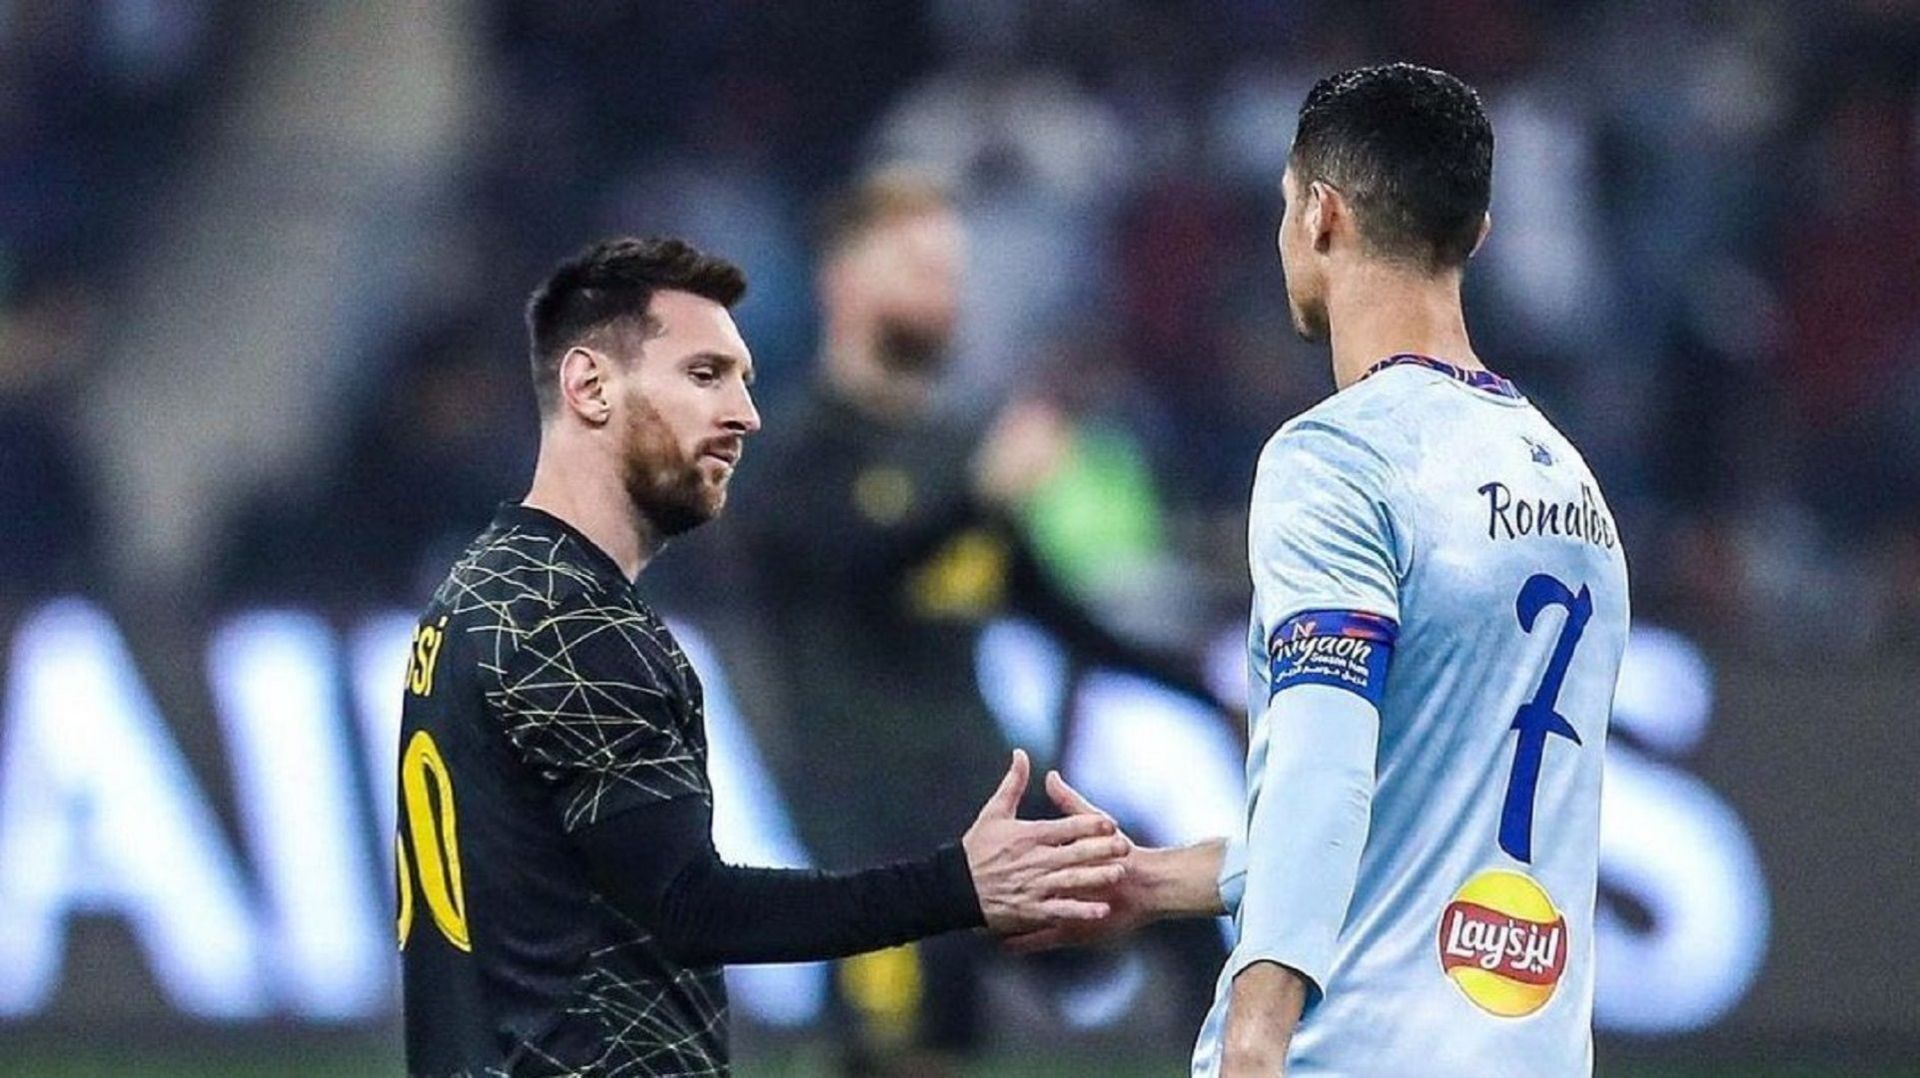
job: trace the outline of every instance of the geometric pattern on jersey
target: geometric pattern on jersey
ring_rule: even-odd
[[[513,526],[463,557],[441,590],[456,615],[480,606],[495,614],[473,625],[481,669],[492,677],[484,692],[508,737],[543,778],[569,789],[562,820],[569,834],[621,808],[683,796],[706,796],[704,737],[687,737],[687,724],[700,722],[699,686],[688,661],[664,625],[624,584],[609,592],[602,577],[581,570],[579,543],[564,533],[556,535]]]
[[[701,686],[683,651],[608,555],[558,520],[527,507],[508,505],[457,562],[436,592],[430,609],[466,633],[487,735],[504,735],[525,767],[526,781],[546,793],[560,816],[555,840],[631,806],[688,795],[711,804]],[[579,971],[535,1033],[496,1044],[504,1065],[479,1068],[484,1075],[718,1076],[728,1074],[727,997],[719,966],[685,968],[663,951],[645,929],[596,896],[581,899],[581,920],[591,923],[599,943],[579,958]],[[484,954],[476,930],[476,952],[463,958],[512,979],[512,957]],[[435,1005],[410,993],[408,1007]],[[486,1014],[481,1024],[497,1030],[497,1015]]]
[[[708,971],[682,971],[666,984],[618,976],[620,953],[649,946],[650,940],[625,944],[592,953],[571,1015],[603,1030],[597,1044],[589,1053],[551,1053],[533,1045],[523,1045],[523,1053],[510,1069],[489,1069],[489,1078],[572,1078],[576,1076],[630,1076],[634,1078],[705,1078],[730,1074],[725,1050],[729,1010],[722,982]],[[671,995],[694,1003],[693,1011],[702,1016],[698,1025],[687,1025],[678,1011],[662,1006]]]

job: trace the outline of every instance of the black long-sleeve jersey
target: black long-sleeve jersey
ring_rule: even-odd
[[[1060,639],[1076,661],[1139,671],[1212,703],[1193,662],[1128,643],[1106,629],[1055,583],[1011,517],[975,498],[971,468],[981,434],[967,425],[941,420],[889,421],[864,412],[823,382],[796,403],[741,477],[728,527],[741,536],[756,576],[767,639],[789,704],[808,719],[807,737],[792,739],[772,754],[793,799],[804,839],[830,862],[890,857],[937,840],[972,811],[974,791],[990,786],[1005,763],[1006,741],[979,689],[975,658],[983,625],[1004,613],[1029,617]],[[928,785],[923,777],[936,774],[948,781]]]
[[[468,549],[435,594],[415,633],[401,731],[398,926],[404,974],[408,1071],[416,1075],[721,1075],[727,1071],[727,1012],[720,963],[834,957],[981,922],[963,855],[952,845],[926,857],[848,874],[738,868],[720,862],[710,839],[711,799],[700,682],[668,630],[609,556],[561,521],[533,508],[509,505]]]

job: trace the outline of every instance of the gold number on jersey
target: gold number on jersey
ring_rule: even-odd
[[[407,682],[409,691],[417,696],[428,696],[432,692],[435,668],[440,650],[445,638],[445,627],[448,619],[442,616],[435,625],[421,625],[414,634],[409,661]]]
[[[404,950],[411,932],[413,919],[413,899],[412,876],[407,863],[405,843],[397,831],[394,836],[398,899],[398,945]]]
[[[400,769],[405,819],[404,826],[409,843],[396,834],[396,860],[399,876],[399,936],[402,949],[407,943],[413,921],[413,876],[418,878],[420,895],[439,931],[451,944],[464,951],[471,951],[457,837],[455,803],[452,780],[434,740],[426,730],[415,732],[403,752]],[[408,871],[407,847],[411,846],[413,872]]]

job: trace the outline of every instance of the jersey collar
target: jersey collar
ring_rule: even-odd
[[[557,532],[573,540],[580,549],[589,567],[610,584],[616,583],[630,587],[636,583],[627,577],[613,557],[571,524],[548,512],[522,503],[504,502],[498,506],[495,517],[495,526],[523,526],[550,533]]]
[[[1501,397],[1517,400],[1521,399],[1521,395],[1511,381],[1488,370],[1466,370],[1431,356],[1415,353],[1400,353],[1385,358],[1368,369],[1361,377],[1360,382],[1387,368],[1402,365],[1415,365],[1436,371],[1473,388]]]

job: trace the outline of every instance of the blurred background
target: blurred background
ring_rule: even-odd
[[[1332,388],[1324,352],[1293,338],[1272,238],[1294,111],[1317,77],[1402,58],[1447,68],[1481,90],[1497,130],[1493,235],[1466,280],[1477,349],[1581,445],[1614,505],[1634,575],[1636,623],[1610,744],[1597,948],[1601,1074],[1920,1074],[1920,720],[1911,681],[1920,664],[1920,8],[1904,2],[1162,0],[248,4],[225,0],[0,0],[0,1074],[362,1074],[400,1071],[391,923],[392,739],[412,613],[495,504],[525,491],[537,432],[519,319],[525,296],[557,260],[605,234],[680,234],[743,265],[752,287],[736,314],[757,361],[766,434],[749,446],[729,518],[676,544],[642,578],[707,679],[723,852],[764,863],[840,865],[958,831],[1011,743],[1064,770],[1146,842],[1222,833],[1240,806],[1245,497],[1262,440]],[[977,941],[732,975],[741,1073],[1179,1074],[1225,945],[1208,923],[1097,954],[1013,962]],[[852,290],[915,279],[935,396],[905,413],[859,399],[830,373],[864,339],[823,283],[849,254],[823,240],[821,208],[863,174],[905,161],[949,195],[855,229],[878,255]],[[932,242],[899,225],[931,214],[950,225]]]

